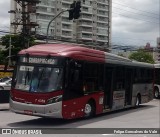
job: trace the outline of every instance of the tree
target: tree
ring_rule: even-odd
[[[146,52],[143,50],[139,50],[136,52],[132,53],[129,57],[129,59],[134,60],[141,62],[144,62],[154,64],[155,63],[153,58],[152,55],[147,52]]]
[[[23,49],[27,47],[24,47],[24,43],[27,43],[29,40],[29,46],[31,46],[35,44],[35,40],[34,42],[35,39],[32,37],[31,37],[27,39],[23,39],[25,38],[21,35],[6,35],[1,38],[2,44],[2,46],[4,46],[6,50],[2,51],[0,51],[0,57],[1,55],[0,60],[1,65],[3,62],[3,64],[8,60],[5,60],[9,55],[10,37],[11,39],[11,44],[12,48],[11,46],[11,51],[12,55],[15,54],[13,55],[17,55],[18,52]]]
[[[23,35],[6,35],[1,38],[2,43],[3,47],[4,45],[6,49],[8,49],[10,45],[10,37],[11,39],[12,50],[16,51],[17,50],[18,51],[22,49],[26,48],[24,44],[24,43],[28,43],[29,40],[29,46],[31,46],[35,44],[34,39],[33,37],[26,38],[24,39]]]
[[[5,64],[5,58],[4,54],[2,50],[0,50],[0,64]]]

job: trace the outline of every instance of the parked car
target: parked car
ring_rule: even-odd
[[[9,79],[2,82],[0,82],[0,90],[10,90],[11,88],[11,86],[12,78]]]
[[[2,77],[4,78],[0,78],[0,82],[4,82],[11,79],[11,77]]]

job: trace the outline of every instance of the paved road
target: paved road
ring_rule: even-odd
[[[30,128],[83,128],[93,131],[92,129],[88,129],[89,128],[125,128],[123,129],[130,128],[160,128],[160,100],[154,100],[141,106],[140,108],[136,109],[129,109],[110,113],[99,115],[91,119],[66,120],[56,119],[47,119],[31,116],[21,115],[13,113],[8,110],[8,104],[1,104],[0,107],[0,128],[15,128],[19,127]],[[62,137],[60,136],[69,137],[86,137],[84,136],[90,137],[109,136],[114,137],[112,136],[120,137],[118,136],[123,137],[123,136],[128,137],[160,137],[160,135],[156,134],[144,134],[124,135],[116,134],[118,135],[112,134],[103,133],[99,134],[90,134],[86,135],[80,134],[74,135],[76,134],[64,135],[60,134],[58,135],[54,135],[54,137]],[[52,136],[50,135],[44,135],[47,136]],[[83,129],[82,132],[83,134]]]

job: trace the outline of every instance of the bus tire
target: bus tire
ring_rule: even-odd
[[[158,88],[155,88],[154,93],[154,98],[158,99],[160,96]]]
[[[140,104],[141,100],[139,93],[136,98],[136,99],[135,103],[134,108],[138,108]]]
[[[93,101],[89,101],[85,106],[84,111],[86,119],[87,118],[93,117],[94,116],[96,111],[95,104]]]

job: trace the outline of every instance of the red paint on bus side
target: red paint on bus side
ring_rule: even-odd
[[[28,103],[32,104],[43,105],[47,104],[47,100],[51,98],[56,96],[64,94],[63,93],[63,91],[59,91],[46,93],[37,93],[31,92],[19,91],[14,89],[14,91],[12,88],[11,94],[12,100],[23,103]]]
[[[84,110],[85,106],[90,99],[94,100],[96,105],[95,108],[96,106],[96,114],[99,114],[103,112],[103,103],[101,104],[99,104],[99,100],[102,96],[104,99],[104,93],[102,92],[96,92],[98,93],[89,94],[91,95],[86,95],[80,98],[70,99],[72,100],[63,101],[62,108],[62,114],[63,118],[68,119],[78,118],[86,116],[85,115]]]

